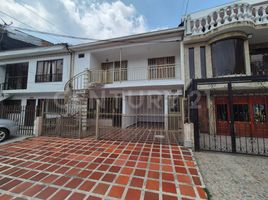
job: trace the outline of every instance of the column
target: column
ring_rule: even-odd
[[[168,110],[168,96],[166,93],[164,96],[164,122],[166,132],[168,129],[168,113],[169,115]]]
[[[246,75],[250,76],[251,74],[251,68],[250,57],[249,44],[248,40],[245,40],[244,43],[244,47],[245,63],[246,71]]]

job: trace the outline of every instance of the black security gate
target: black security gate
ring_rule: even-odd
[[[31,106],[9,105],[1,105],[0,108],[0,118],[3,119],[7,119],[11,120],[16,123],[16,124],[19,128],[19,130],[16,134],[19,136],[24,136],[33,135],[34,127],[34,122],[36,114],[36,108],[35,106]]]
[[[249,76],[245,77],[216,78],[204,79],[197,79],[193,80],[186,93],[188,100],[188,105],[189,121],[194,124],[194,136],[195,150],[206,150],[226,152],[260,155],[268,156],[268,77],[266,76],[262,76],[256,77]]]

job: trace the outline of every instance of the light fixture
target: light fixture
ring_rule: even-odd
[[[247,37],[248,39],[252,39],[253,35],[252,34],[248,34]]]

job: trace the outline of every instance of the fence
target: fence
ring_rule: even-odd
[[[13,121],[17,124],[19,128],[18,135],[33,135],[34,126],[34,122],[37,108],[36,107],[22,106],[17,106],[1,105],[0,108],[0,118],[3,119],[8,119]]]
[[[61,105],[50,102],[50,105],[43,106],[42,111],[43,126],[42,127],[42,136],[56,136],[74,138],[82,138],[91,136],[96,134],[95,133],[91,126],[89,126],[87,119],[87,111],[84,111],[84,106],[81,102],[74,105]]]
[[[159,99],[147,96],[146,97],[138,96],[126,98],[125,113],[123,113],[122,106],[122,98],[108,98],[96,100],[91,99],[92,108],[99,108],[98,112],[94,112],[94,109],[90,111],[90,114],[95,113],[99,113],[99,115],[92,115],[91,123],[95,124],[97,118],[96,131],[97,137],[100,139],[106,139],[120,141],[142,142],[151,143],[178,144],[183,144],[183,127],[181,111],[181,99],[177,96],[170,96],[169,99],[170,102],[177,100],[176,105],[169,104],[169,113],[164,114],[163,96],[158,96]]]
[[[235,77],[230,78],[208,79],[198,79],[193,81],[191,87],[187,92],[189,101],[190,120],[194,123],[195,150],[207,150],[260,155],[268,155],[268,121],[267,117],[268,111],[268,77],[259,77],[245,77],[241,78]]]

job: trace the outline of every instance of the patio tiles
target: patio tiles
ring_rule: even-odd
[[[61,200],[106,199],[117,200],[115,199],[137,200],[142,199],[149,200],[160,199],[164,200],[187,199],[206,199],[206,195],[200,173],[189,149],[173,144],[164,144],[151,142],[147,143],[143,142],[132,142],[112,140],[95,140],[94,138],[78,139],[70,139],[53,137],[39,137],[7,145],[0,145],[0,200],[5,199],[27,199],[31,198],[38,199]]]

